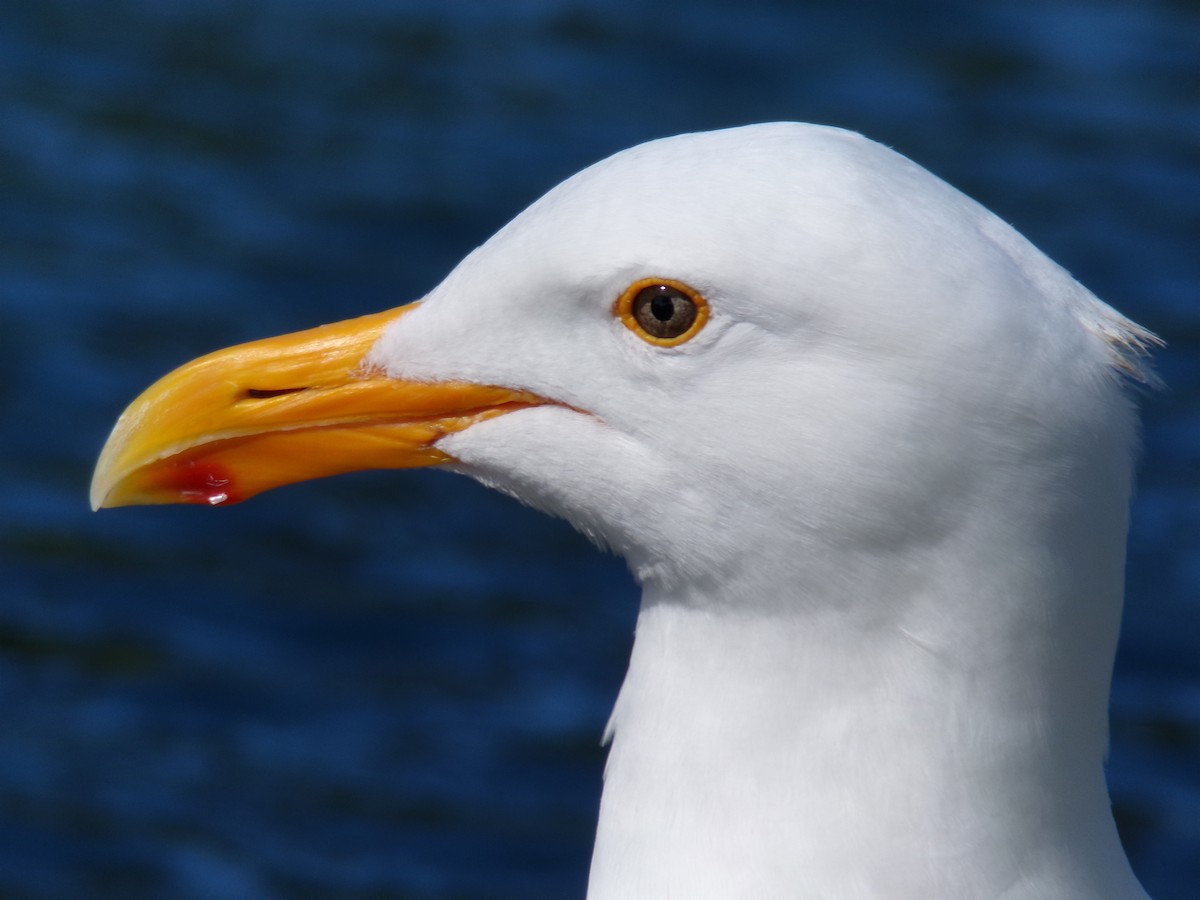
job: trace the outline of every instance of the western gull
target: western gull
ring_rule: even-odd
[[[846,130],[779,122],[658,140],[618,153],[560,184],[468,256],[423,300],[398,309],[217,352],[179,368],[148,389],[121,416],[97,464],[92,506],[179,502],[227,504],[284,483],[363,468],[448,467],[560,517],[625,558],[644,591],[630,662],[606,735],[611,741],[588,893],[589,898],[795,898],[961,900],[972,898],[1145,898],[1119,843],[1103,774],[1110,679],[1119,622],[1137,420],[1133,382],[1152,380],[1140,360],[1157,339],[1097,299],[998,217],[901,155]]]

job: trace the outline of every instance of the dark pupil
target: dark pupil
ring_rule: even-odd
[[[635,319],[643,331],[652,337],[670,340],[684,334],[693,324],[697,315],[696,304],[687,296],[669,285],[654,285],[642,289],[634,299],[632,311]]]
[[[672,297],[661,294],[654,297],[650,303],[650,311],[653,316],[660,321],[665,322],[670,320],[674,313],[674,303]]]

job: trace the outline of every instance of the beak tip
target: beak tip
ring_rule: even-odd
[[[89,504],[92,511],[95,512],[102,508],[109,492],[109,485],[105,483],[107,479],[101,477],[100,467],[97,467],[94,471],[89,490]]]
[[[91,510],[95,512],[110,505],[108,501],[112,493],[113,486],[108,479],[99,477],[100,473],[98,472],[92,481],[89,494],[89,502]]]
[[[114,504],[110,501],[119,481],[114,475],[114,464],[116,455],[114,451],[114,440],[121,426],[120,420],[117,426],[104,445],[93,471],[89,489],[89,503],[93,512]]]

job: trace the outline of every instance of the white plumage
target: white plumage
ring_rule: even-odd
[[[569,521],[627,558],[645,591],[631,664],[610,724],[612,740],[589,895],[593,898],[1141,898],[1117,839],[1103,777],[1109,680],[1120,612],[1136,415],[1118,372],[1139,373],[1136,354],[1149,339],[985,209],[901,156],[849,132],[783,123],[681,137],[639,146],[598,164],[556,188],[464,261],[417,309],[386,332],[370,360],[401,378],[472,381],[520,388],[564,403],[505,415],[446,438],[441,445],[465,472]],[[641,342],[612,319],[612,298],[637,277],[677,277],[705,294],[713,320],[691,343],[664,349]]]

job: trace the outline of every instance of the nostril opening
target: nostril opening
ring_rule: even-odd
[[[275,397],[294,393],[306,390],[304,387],[295,387],[291,388],[271,389],[260,389],[250,388],[246,390],[245,395],[246,399],[267,399]]]

